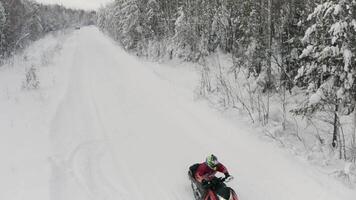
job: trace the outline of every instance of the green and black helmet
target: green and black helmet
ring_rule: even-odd
[[[213,154],[209,155],[206,159],[206,164],[212,169],[216,170],[216,168],[219,163],[217,157],[214,155]]]

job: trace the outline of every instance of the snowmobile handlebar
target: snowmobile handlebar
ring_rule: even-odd
[[[228,182],[232,180],[234,178],[231,176],[227,177],[216,177],[209,181],[204,181],[203,183],[203,187],[206,188],[214,188],[224,183],[224,182]]]
[[[222,183],[231,181],[233,178],[232,176],[227,176],[229,177],[217,177],[208,182],[209,183],[211,184]]]
[[[222,181],[220,182],[231,182],[229,181],[233,180],[233,176],[229,176],[227,177],[222,177],[218,178]]]

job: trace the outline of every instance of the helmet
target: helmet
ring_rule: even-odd
[[[214,155],[213,154],[209,155],[206,159],[206,163],[210,168],[215,170],[217,165],[219,164],[217,157]]]

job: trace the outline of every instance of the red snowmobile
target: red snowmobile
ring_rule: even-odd
[[[221,178],[217,178],[217,177],[212,180],[208,182],[203,186],[195,180],[194,175],[195,172],[190,168],[189,172],[188,173],[189,178],[191,181],[191,186],[193,190],[193,193],[196,200],[238,200],[238,198],[235,192],[232,188],[226,186],[225,182],[228,182],[232,179]]]

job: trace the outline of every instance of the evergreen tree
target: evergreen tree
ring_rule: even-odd
[[[147,39],[147,37],[154,40],[158,40],[159,41],[163,39],[166,29],[166,24],[163,17],[162,10],[160,6],[156,0],[149,0],[147,6],[148,8],[146,13],[147,13],[145,18],[147,21],[146,25],[148,30],[147,29],[148,33],[146,37]]]
[[[4,50],[5,52],[5,48],[4,46],[5,44],[4,39],[5,41],[4,31],[6,23],[6,16],[5,9],[0,1],[0,61],[1,59],[1,55],[2,57]]]
[[[5,9],[0,1],[0,33],[4,30],[6,21],[6,16]]]
[[[301,23],[304,19],[304,16],[307,11],[303,1],[294,0],[292,1],[284,1],[280,2],[282,6],[279,10],[280,12],[278,16],[275,16],[275,29],[278,35],[279,46],[281,58],[280,62],[275,59],[279,66],[280,70],[280,78],[281,86],[290,91],[290,93],[295,83],[294,79],[300,66],[299,56],[303,48],[300,39],[304,34],[304,28]],[[304,83],[300,82],[302,83],[297,83],[301,86]]]
[[[189,8],[186,6],[181,8],[179,11],[179,15],[176,21],[175,26],[175,34],[173,38],[174,41],[177,48],[177,53],[176,51],[177,56],[186,60],[191,61],[195,59],[195,55],[194,55],[197,45],[197,36],[195,30],[194,32],[194,27],[193,23],[192,18],[188,16],[189,12]]]
[[[355,40],[356,31],[355,16],[355,1],[349,0],[325,0],[315,8],[313,13],[308,16],[308,21],[312,23],[307,30],[302,40],[305,46],[300,58],[303,63],[297,76],[298,80],[308,83],[307,93],[309,98],[307,102],[297,112],[297,114],[310,115],[317,111],[325,111],[334,113],[334,123],[333,146],[336,146],[338,131],[338,114],[350,114],[355,107],[354,103],[356,96],[356,82],[354,81],[356,77],[355,56],[356,51]],[[333,106],[330,111],[327,106]]]
[[[3,58],[11,55],[14,51],[25,48],[29,43],[38,39],[43,36],[48,32],[62,29],[76,26],[77,25],[84,25],[93,24],[93,20],[95,16],[95,12],[86,12],[78,10],[68,9],[58,5],[44,5],[28,0],[18,0],[4,1],[0,0],[0,5],[0,49],[1,47],[0,56]]]
[[[143,13],[140,9],[143,7],[140,7],[140,1],[124,0],[117,0],[114,5],[115,5],[113,10],[114,12],[110,20],[111,22],[109,26],[111,30],[121,42],[125,48],[130,50],[135,48],[137,51],[141,41],[143,43],[145,29],[143,27]]]
[[[217,38],[220,47],[223,51],[228,53],[231,52],[232,47],[232,43],[230,35],[231,31],[230,32],[231,26],[231,20],[229,11],[225,4],[224,5],[223,3],[218,6],[213,18],[212,27],[212,32]]]
[[[259,76],[263,69],[263,61],[265,57],[265,53],[263,29],[263,24],[260,23],[261,19],[261,13],[258,4],[254,1],[248,0],[250,1],[243,1],[241,7],[241,16],[239,24],[239,32],[237,42],[240,46],[235,56],[238,58],[238,65],[239,67],[243,66],[248,69],[250,75],[257,77]]]

